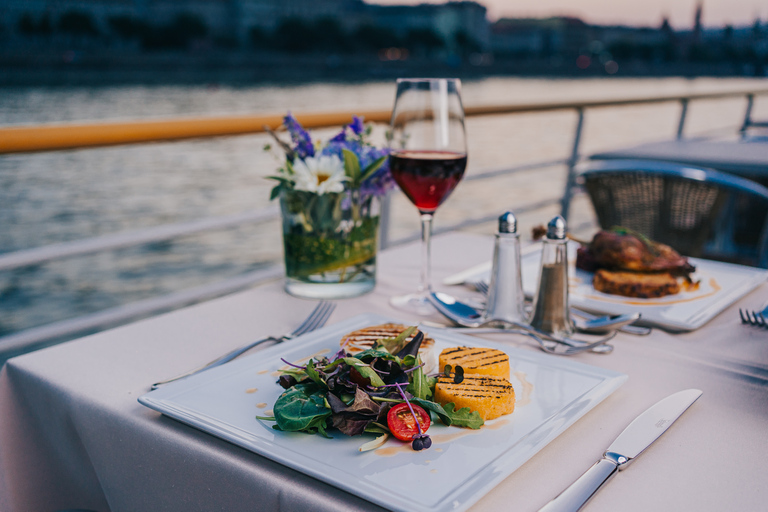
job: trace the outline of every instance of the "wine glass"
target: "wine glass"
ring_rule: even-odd
[[[463,108],[460,95],[461,85],[459,79],[398,79],[396,96],[391,121],[389,164],[393,178],[405,194],[417,208],[421,216],[422,232],[422,257],[421,282],[415,294],[393,297],[390,302],[394,307],[421,315],[429,315],[435,311],[427,299],[431,289],[430,244],[433,215],[437,208],[451,193],[463,176],[467,161],[467,155]]]

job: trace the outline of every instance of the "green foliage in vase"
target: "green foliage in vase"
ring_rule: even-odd
[[[351,279],[375,258],[376,253],[378,226],[378,216],[362,218],[347,230],[339,231],[313,229],[307,232],[302,224],[296,224],[284,230],[285,263],[287,275],[298,278],[308,278],[313,275],[344,270],[350,267],[355,269],[340,277],[341,282]]]

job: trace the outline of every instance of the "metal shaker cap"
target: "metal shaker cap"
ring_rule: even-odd
[[[499,233],[508,233],[512,234],[517,232],[517,219],[512,211],[508,211],[499,217],[498,222],[498,229]]]
[[[548,239],[562,240],[566,238],[566,221],[562,216],[558,215],[549,222],[547,226],[547,233],[546,235]]]

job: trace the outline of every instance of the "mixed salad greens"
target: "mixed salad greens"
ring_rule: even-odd
[[[478,429],[483,425],[483,420],[478,413],[466,408],[456,410],[453,403],[442,405],[433,401],[436,376],[426,375],[418,351],[424,336],[415,326],[410,327],[394,338],[382,338],[371,348],[353,356],[342,349],[332,358],[323,357],[309,360],[303,367],[283,360],[288,366],[279,377],[278,383],[286,389],[273,406],[274,417],[257,416],[258,419],[275,421],[274,429],[282,431],[303,432],[330,437],[328,430],[332,428],[351,436],[367,433],[378,434],[379,438],[363,445],[361,451],[379,447],[391,434],[401,440],[411,442],[413,449],[418,450],[431,447],[431,441],[426,432],[430,425],[432,413],[445,424]],[[452,373],[449,365],[443,371],[459,383],[463,377],[463,370],[458,365]],[[415,332],[412,341],[406,341]]]

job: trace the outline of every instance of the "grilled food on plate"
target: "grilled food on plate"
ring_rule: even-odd
[[[510,373],[509,360],[507,354],[499,350],[493,349],[473,347],[453,347],[442,351],[439,357],[438,369],[442,371],[447,364],[454,368],[461,365],[465,373],[488,375],[492,375],[504,378],[508,378]]]
[[[435,401],[443,405],[454,402],[456,410],[466,407],[478,413],[483,420],[495,419],[502,415],[512,413],[515,406],[515,391],[508,380],[510,372],[508,354],[496,349],[477,347],[451,347],[443,350],[439,357],[439,368],[446,373],[438,377],[435,387]]]
[[[513,413],[515,405],[515,392],[510,382],[505,378],[492,375],[472,374],[465,373],[461,382],[457,383],[455,377],[445,376],[440,376],[435,387],[435,401],[441,404],[454,403],[457,410],[467,406],[471,411],[476,411],[485,421],[497,418],[503,415]]]
[[[599,292],[638,298],[656,298],[678,293],[684,288],[679,281],[683,280],[689,287],[693,284],[690,276],[696,270],[689,260],[667,245],[653,241],[638,233],[622,228],[615,228],[611,230],[598,232],[591,241],[578,249],[576,263],[577,268],[595,273],[593,285]]]
[[[374,348],[376,342],[384,338],[395,338],[408,328],[404,325],[391,323],[367,327],[354,331],[345,335],[340,342],[340,347],[350,354],[354,355],[369,349]],[[434,370],[434,353],[435,340],[425,335],[421,343],[418,353],[425,365],[425,371],[430,372]],[[418,331],[413,331],[415,332],[406,338],[406,342],[411,342]]]
[[[618,271],[599,270],[594,274],[593,285],[596,290],[604,293],[639,298],[657,298],[678,293],[682,289],[677,279],[670,272],[656,273],[637,273]]]
[[[669,246],[651,240],[639,234],[620,228],[614,230],[598,232],[590,243],[578,249],[576,264],[578,268],[592,272],[599,269],[633,271],[638,272],[669,272],[675,275],[686,276],[695,271],[695,267],[690,264],[687,257],[681,255]]]
[[[429,375],[426,369],[430,357],[422,358],[425,346],[429,352],[436,342],[422,333],[416,327],[390,323],[363,328],[347,334],[341,340],[342,349],[331,356],[319,355],[294,363],[284,360],[286,366],[281,368],[278,383],[285,390],[274,403],[273,415],[256,416],[257,421],[275,421],[273,428],[279,431],[317,434],[331,438],[326,431],[333,429],[350,436],[373,434],[377,438],[366,442],[358,449],[362,452],[380,448],[391,435],[401,441],[409,442],[415,451],[431,448],[432,441],[428,432],[433,420],[438,418],[444,425],[476,429],[481,428],[485,420],[511,413],[515,406],[515,393],[509,381],[509,363],[507,355],[496,349],[459,347],[444,350],[440,360],[455,363],[452,376],[446,363],[443,376]],[[473,374],[472,371],[500,373],[505,377],[491,374]],[[458,363],[466,365],[468,372]]]

